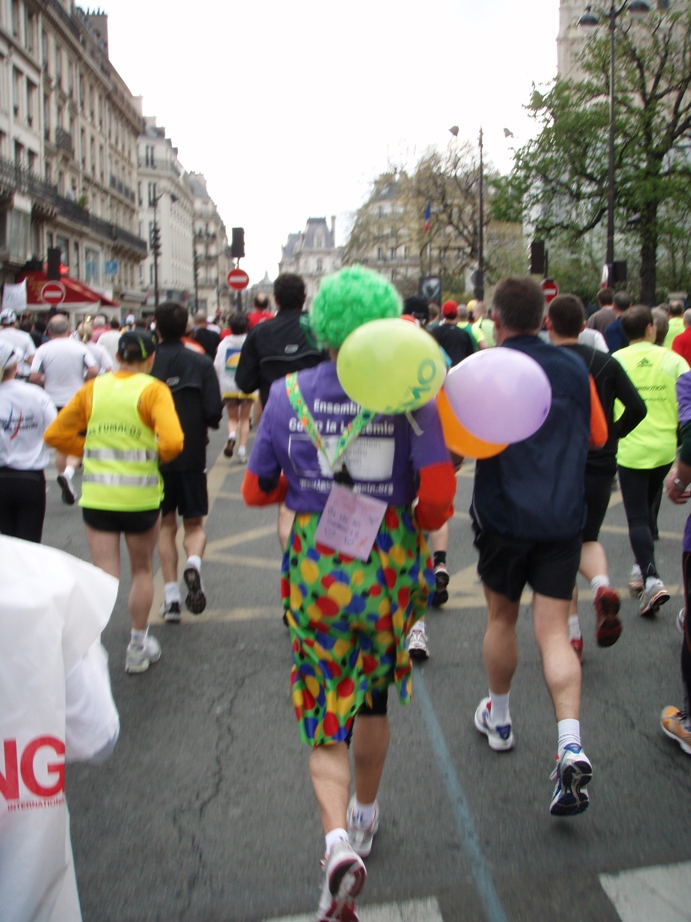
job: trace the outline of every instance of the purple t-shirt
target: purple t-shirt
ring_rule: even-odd
[[[450,460],[435,404],[429,403],[412,414],[421,434],[416,433],[405,415],[388,416],[378,415],[348,447],[343,457],[349,473],[359,491],[384,501],[390,505],[407,505],[413,502],[418,487],[417,474],[421,468]],[[249,470],[261,480],[276,482],[282,470],[289,483],[286,505],[295,512],[319,513],[323,510],[333,483],[333,474],[322,452],[318,452],[292,409],[286,393],[285,378],[272,383],[269,399],[263,413],[248,465]],[[323,437],[332,460],[340,434],[361,409],[344,392],[338,380],[334,361],[326,361],[316,367],[299,372],[298,379],[301,393]]]

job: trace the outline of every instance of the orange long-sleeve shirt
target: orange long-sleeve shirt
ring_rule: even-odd
[[[173,460],[183,449],[184,437],[175,408],[171,392],[166,384],[153,377],[150,382],[141,393],[137,408],[138,414],[144,425],[153,430],[157,437],[160,462],[164,464]],[[50,446],[68,455],[81,456],[84,450],[85,434],[92,411],[95,378],[85,383],[46,430],[44,440]],[[122,370],[114,373],[117,377],[128,377],[132,372]]]

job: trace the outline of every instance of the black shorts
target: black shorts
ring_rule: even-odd
[[[484,584],[494,592],[504,595],[513,602],[519,601],[526,583],[536,592],[547,597],[564,600],[571,599],[580,562],[582,536],[562,541],[538,542],[516,540],[481,531],[476,528],[475,545],[479,552],[478,572]]]
[[[208,499],[206,475],[204,471],[169,471],[162,474],[164,485],[164,495],[160,510],[164,516],[172,512],[178,512],[183,518],[190,519],[205,517],[208,513]]]
[[[160,514],[160,509],[137,511],[125,511],[105,510],[89,508],[83,508],[82,511],[85,524],[96,530],[113,533],[138,534],[146,532],[155,526]]]
[[[600,530],[609,506],[614,480],[614,473],[596,473],[586,472],[585,481],[585,489],[587,509],[587,518],[583,533],[583,542],[593,542],[598,541]]]

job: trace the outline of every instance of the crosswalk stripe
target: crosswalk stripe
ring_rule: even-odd
[[[360,922],[444,922],[436,897],[395,903],[391,903],[375,905],[365,905],[358,903],[357,910]],[[266,922],[314,922],[315,914],[311,913],[306,915],[289,916],[266,920]]]
[[[691,861],[677,864],[636,869],[613,874],[600,874],[599,878],[602,886],[623,922],[649,922],[653,919],[657,922],[687,922],[691,917],[689,909],[691,905]]]

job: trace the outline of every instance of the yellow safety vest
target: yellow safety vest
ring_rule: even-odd
[[[93,392],[93,407],[87,429],[83,459],[84,473],[80,505],[89,508],[120,511],[142,511],[159,508],[163,494],[162,480],[158,467],[158,453],[155,433],[142,422],[137,410],[140,394],[153,381],[149,375],[138,373],[124,378],[109,373],[95,378]]]

